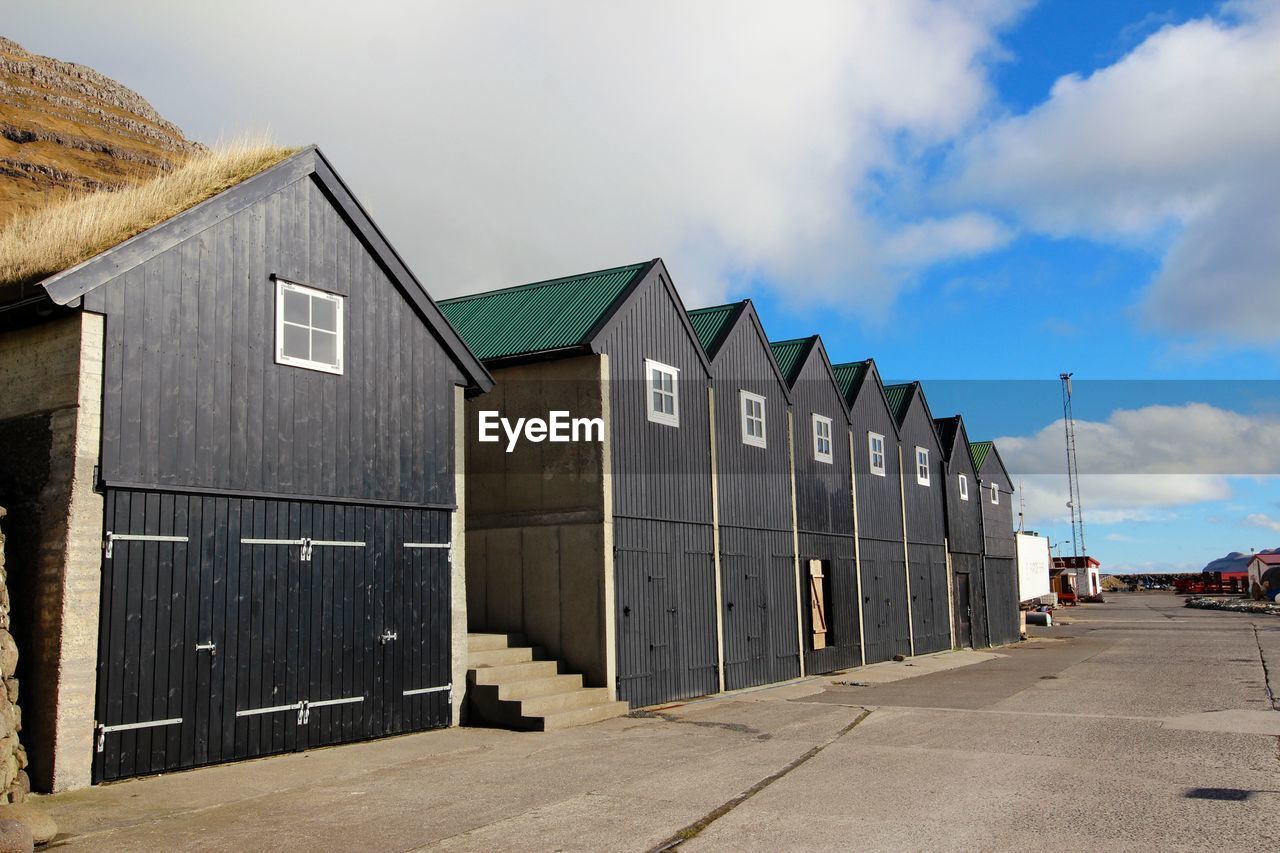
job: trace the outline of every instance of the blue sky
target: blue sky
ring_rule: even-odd
[[[751,296],[774,339],[820,333],[836,359],[875,357],[887,379],[923,379],[936,416],[962,411],[974,438],[998,438],[1015,476],[1025,476],[1028,527],[1065,530],[1058,372],[1074,371],[1090,551],[1109,568],[1194,568],[1231,550],[1280,546],[1280,400],[1273,328],[1280,304],[1280,1],[1142,2],[1067,0],[816,0],[801,7],[764,3],[482,3],[304,0],[174,5],[122,0],[112,4],[50,2],[8,9],[2,32],[31,50],[89,65],[137,90],[190,135],[205,142],[266,128],[285,142],[318,142],[435,296],[446,296],[662,256],[690,307]]]

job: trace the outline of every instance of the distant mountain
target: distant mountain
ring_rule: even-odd
[[[32,54],[13,41],[0,37],[0,227],[16,215],[64,197],[69,191],[87,191],[117,187],[154,177],[179,165],[202,146],[187,139],[179,128],[163,118],[146,100],[128,88],[86,66]]]
[[[1219,572],[1240,572],[1245,571],[1254,554],[1252,553],[1232,552],[1226,556],[1214,560],[1207,564],[1202,571],[1206,573]],[[1265,554],[1275,554],[1280,553],[1280,548],[1266,549],[1256,553]]]

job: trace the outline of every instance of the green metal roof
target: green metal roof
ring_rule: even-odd
[[[993,446],[993,442],[989,441],[983,441],[979,442],[970,442],[970,451],[975,469],[980,472],[983,464],[990,451]]]
[[[710,356],[718,343],[727,330],[731,319],[742,302],[696,309],[686,312],[691,324],[705,353]]]
[[[860,382],[870,363],[869,361],[861,361],[837,364],[832,366],[833,372],[842,395],[848,403],[852,403],[852,391]]]
[[[905,416],[910,397],[909,393],[912,387],[912,383],[905,383],[885,386],[885,393],[896,421],[901,425]]]
[[[803,365],[803,357],[810,348],[811,342],[815,340],[816,336],[770,343],[776,362],[788,385],[793,385]]]
[[[528,284],[440,301],[439,307],[476,356],[484,360],[531,354],[586,344],[587,336],[651,262],[643,263]]]

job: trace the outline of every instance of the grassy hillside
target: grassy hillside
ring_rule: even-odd
[[[186,139],[180,129],[160,116],[149,103],[133,91],[87,67],[32,54],[10,40],[0,37],[0,226],[16,216],[62,199],[69,193],[117,187],[156,177],[185,161],[202,147]]]

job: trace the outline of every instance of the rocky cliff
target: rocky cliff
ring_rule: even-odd
[[[19,213],[65,196],[69,192],[115,187],[145,179],[173,168],[202,146],[187,139],[179,128],[164,119],[137,93],[86,66],[32,54],[14,42],[0,36],[0,225]]]
[[[1207,564],[1202,571],[1206,573],[1219,572],[1240,572],[1245,571],[1254,554],[1239,552],[1233,552],[1223,557],[1218,558]],[[1280,548],[1266,549],[1256,553],[1265,554],[1273,554],[1280,553]]]

